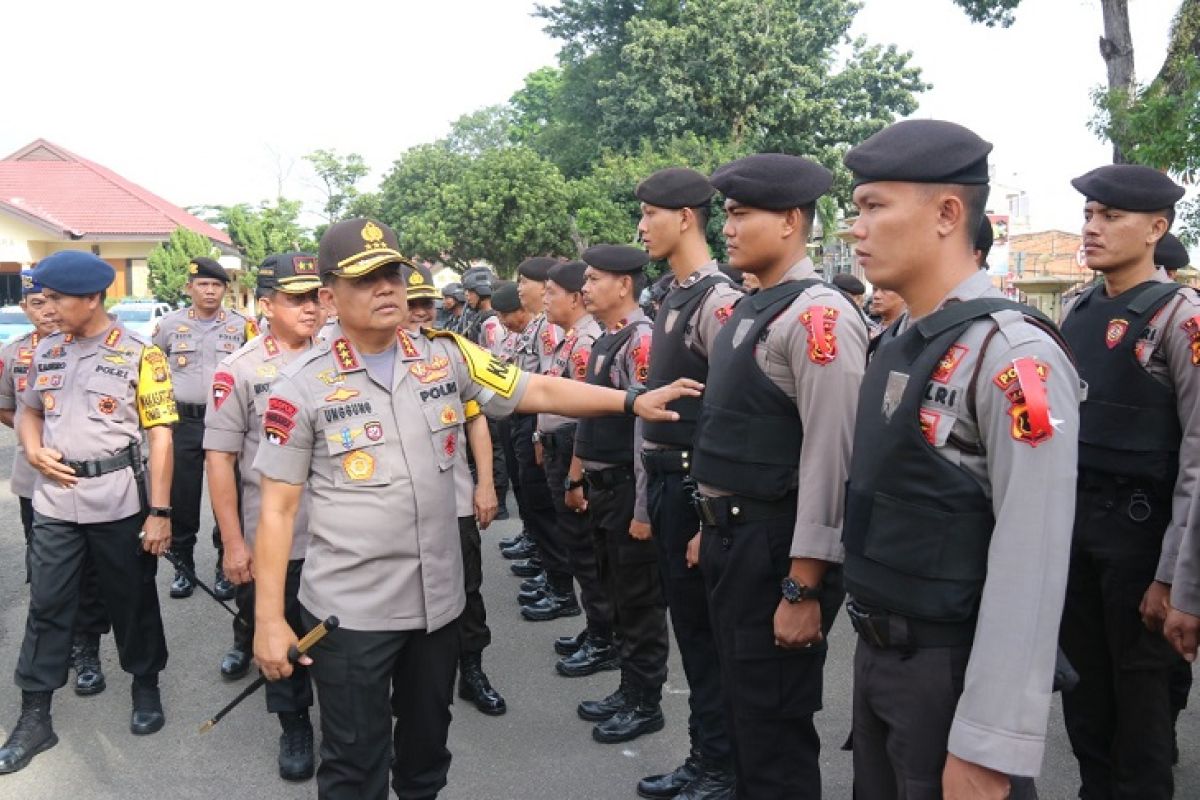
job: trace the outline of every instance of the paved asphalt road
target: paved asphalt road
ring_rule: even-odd
[[[230,642],[229,616],[201,593],[181,602],[166,595],[171,574],[163,567],[158,576],[171,659],[161,681],[168,725],[156,735],[136,738],[129,733],[129,680],[119,669],[111,636],[101,645],[109,687],[102,695],[81,699],[68,689],[55,694],[54,719],[61,743],[16,775],[0,776],[0,797],[24,800],[153,797],[171,800],[226,798],[316,798],[315,783],[287,785],[276,774],[278,723],[266,714],[261,694],[246,702],[207,735],[196,729],[250,680],[228,683],[218,673],[219,660]],[[485,669],[509,702],[509,714],[492,719],[461,703],[455,705],[450,744],[454,757],[445,800],[622,800],[635,797],[634,784],[641,775],[673,767],[686,752],[687,687],[675,652],[664,702],[667,730],[622,746],[603,746],[592,741],[588,724],[576,718],[574,708],[579,699],[607,695],[617,684],[616,672],[583,679],[565,679],[554,674],[553,637],[578,631],[582,618],[531,624],[520,619],[515,601],[517,583],[493,542],[516,531],[516,521],[497,523],[484,534],[485,595],[495,642],[485,653]],[[0,434],[0,665],[0,735],[7,736],[19,712],[19,693],[7,677],[15,664],[25,622],[26,590],[23,581],[23,547],[17,501],[6,488],[14,438],[6,428]],[[852,634],[843,616],[834,631],[826,674],[826,709],[817,717],[825,746],[822,762],[827,798],[851,798],[850,755],[838,749],[849,728]],[[1050,743],[1039,791],[1044,799],[1067,800],[1075,796],[1076,773],[1057,707],[1051,713]],[[1178,798],[1200,797],[1200,714],[1186,712],[1179,733],[1185,749],[1177,776]],[[211,577],[215,554],[205,546],[198,553],[202,578]]]

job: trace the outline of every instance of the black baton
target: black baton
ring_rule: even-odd
[[[293,646],[289,648],[287,656],[290,663],[296,664],[300,657],[319,641],[330,631],[338,627],[339,621],[336,616],[330,616],[311,630]],[[212,729],[225,716],[259,688],[266,683],[267,678],[261,674],[255,680],[244,689],[228,704],[219,711],[210,719],[201,725],[199,729],[199,733],[205,733]]]
[[[222,607],[236,618],[239,615],[223,601],[215,595],[214,591],[196,577],[194,571],[181,561],[178,557],[168,550],[163,553],[163,557],[192,582],[207,594]]]

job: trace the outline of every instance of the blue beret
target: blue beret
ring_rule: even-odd
[[[586,250],[582,255],[582,260],[592,267],[603,271],[621,274],[640,272],[649,262],[649,256],[644,250],[626,245],[594,245]]]
[[[1158,170],[1140,165],[1120,164],[1100,167],[1072,180],[1070,184],[1088,199],[1112,208],[1138,212],[1151,212],[1172,208],[1184,194],[1184,189]]]
[[[890,181],[916,183],[941,183],[965,185],[984,185],[989,183],[987,158],[993,146],[965,127],[948,121],[924,119],[902,121],[886,127],[847,152],[843,160],[854,176],[855,185],[878,181]]]
[[[57,252],[40,261],[33,270],[32,279],[43,287],[66,295],[84,296],[104,291],[115,281],[115,271],[113,267],[98,257],[88,252],[74,250]]]
[[[33,269],[21,270],[21,289],[23,297],[30,294],[41,293],[43,288],[42,285],[35,280],[33,276]]]
[[[1182,269],[1188,266],[1190,262],[1190,257],[1187,250],[1176,236],[1168,232],[1158,242],[1154,251],[1154,263],[1159,266],[1171,271]]]
[[[781,211],[810,205],[827,192],[833,182],[833,174],[821,165],[801,157],[776,153],[766,153],[747,156],[719,167],[710,178],[711,185],[730,199],[754,208]]]
[[[679,167],[673,167],[657,171],[641,182],[635,189],[635,196],[644,203],[661,208],[672,209],[692,208],[708,206],[715,191],[703,174],[691,169]]]

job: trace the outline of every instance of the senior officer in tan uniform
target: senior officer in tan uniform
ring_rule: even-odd
[[[36,348],[42,339],[57,331],[57,322],[50,304],[45,298],[40,284],[33,280],[31,269],[21,273],[22,287],[21,308],[36,329],[8,343],[0,351],[0,422],[15,429],[20,408],[18,397],[24,391]],[[71,663],[76,672],[74,690],[77,695],[88,696],[104,691],[106,684],[99,654],[100,637],[111,629],[108,618],[99,596],[94,562],[88,557],[84,564],[80,600],[71,652]],[[29,548],[33,527],[33,506],[32,499],[37,473],[29,463],[18,440],[12,465],[11,490],[18,497],[26,544],[26,581],[29,581]]]
[[[237,587],[235,598],[239,613],[233,624],[234,646],[223,659],[220,670],[228,677],[239,677],[248,671],[252,649],[255,594],[253,550],[261,503],[259,476],[252,466],[259,448],[270,388],[280,371],[311,348],[325,318],[317,298],[320,283],[314,255],[298,252],[269,255],[258,270],[257,284],[268,330],[222,360],[214,374],[205,421],[204,445],[210,494],[223,546],[224,572]],[[265,691],[268,712],[277,715],[282,728],[277,768],[282,779],[296,781],[313,777],[313,732],[308,713],[314,699],[306,668],[296,669],[288,680],[270,683]],[[303,499],[295,521],[285,584],[285,616],[294,631],[303,632],[297,595],[309,538],[307,504]]]
[[[172,489],[172,553],[194,573],[194,548],[199,527],[205,455],[203,449],[204,421],[211,383],[219,361],[258,334],[255,322],[235,311],[221,308],[229,278],[224,268],[211,258],[197,257],[189,263],[186,290],[193,305],[172,312],[161,319],[153,334],[153,342],[167,355],[175,387],[179,419],[174,431],[174,481]],[[223,600],[234,599],[234,587],[223,572],[220,532],[214,527],[213,544],[218,553],[213,590]],[[195,589],[184,571],[177,570],[170,589],[171,598],[189,597]]]
[[[168,507],[171,479],[171,425],[176,419],[169,373],[162,352],[104,312],[104,293],[115,277],[113,267],[89,253],[65,250],[41,261],[33,273],[59,322],[59,332],[39,342],[20,402],[19,436],[30,463],[39,473],[35,483],[30,598],[26,630],[14,678],[22,691],[22,714],[0,753],[0,774],[23,769],[35,755],[57,744],[50,717],[51,694],[66,682],[71,635],[79,601],[80,574],[88,554],[95,563],[100,593],[112,623],[122,668],[133,676],[130,731],[137,735],[153,734],[165,724],[157,679],[168,658],[154,577],[157,559],[169,546]],[[142,433],[149,437],[150,487],[146,488]]]
[[[897,122],[850,151],[844,160],[855,176],[854,200],[861,213],[851,229],[856,253],[870,283],[898,292],[909,306],[907,314],[878,339],[860,394],[843,532],[848,613],[860,637],[855,656],[853,747],[856,797],[866,800],[915,796],[956,800],[1032,796],[1032,780],[1041,768],[1070,547],[1078,435],[1079,378],[1051,322],[1001,296],[975,263],[971,246],[987,198],[989,144],[964,127],[933,119]]]
[[[693,502],[695,487],[689,472],[701,403],[687,402],[676,405],[683,418],[677,425],[644,425],[642,458],[647,474],[647,503],[670,619],[690,690],[688,729],[692,747],[683,764],[672,772],[646,777],[637,786],[639,795],[652,798],[679,796],[689,800],[724,797],[733,794],[733,757],[725,720],[720,671],[703,574],[686,560],[688,546],[698,547],[700,525]],[[712,344],[742,293],[712,259],[705,234],[714,191],[706,176],[690,169],[675,167],[654,172],[634,190],[643,211],[637,230],[652,260],[667,260],[671,278],[655,319],[648,387],[664,385],[681,376],[706,382]]]
[[[819,282],[806,252],[817,200],[833,182],[831,172],[810,160],[782,154],[757,154],[724,165],[710,176],[711,185],[725,196],[727,246],[732,266],[757,277],[760,290],[740,300],[710,347],[706,395],[697,428],[691,472],[700,493],[697,505],[703,528],[698,559],[708,591],[736,777],[738,798],[815,797],[820,796],[819,740],[812,717],[820,709],[827,634],[841,601],[841,553],[842,494],[853,427],[853,404],[861,377],[868,333],[856,308],[839,290]]]
[[[1071,181],[1084,197],[1083,245],[1089,266],[1103,275],[1104,283],[1081,293],[1064,313],[1061,328],[1089,391],[1081,406],[1078,488],[1070,573],[1060,637],[1063,652],[1080,675],[1078,687],[1063,696],[1064,719],[1080,769],[1083,797],[1155,799],[1174,796],[1172,683],[1190,675],[1179,655],[1159,635],[1166,616],[1180,542],[1195,518],[1200,487],[1200,359],[1200,294],[1169,279],[1154,263],[1155,242],[1165,234],[1184,189],[1156,170],[1138,165],[1106,165]]]
[[[520,372],[453,334],[430,331],[415,339],[400,328],[407,314],[401,256],[391,229],[370,219],[350,219],[332,225],[321,239],[318,262],[323,281],[322,296],[340,316],[329,341],[290,365],[272,388],[255,468],[263,475],[263,506],[255,551],[257,589],[255,655],[268,679],[284,678],[293,671],[285,654],[298,639],[283,616],[284,581],[294,519],[305,485],[311,494],[310,544],[299,595],[307,626],[335,614],[341,624],[300,661],[311,664],[321,706],[322,743],[317,789],[321,798],[386,798],[390,765],[399,798],[433,798],[444,785],[451,756],[445,743],[459,643],[456,620],[464,608],[462,553],[456,522],[454,473],[466,403],[476,401],[489,415],[552,410],[578,416],[636,411],[651,418],[672,418],[665,403],[699,390],[693,383],[649,393],[607,391]]]

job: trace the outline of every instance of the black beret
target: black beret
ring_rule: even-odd
[[[517,284],[511,281],[501,281],[494,289],[492,293],[492,308],[499,313],[509,313],[517,311],[522,307]]]
[[[1154,251],[1154,263],[1168,270],[1178,270],[1187,267],[1190,263],[1190,257],[1187,250],[1176,236],[1168,232],[1158,242]]]
[[[709,183],[728,198],[751,207],[779,211],[810,205],[827,192],[833,182],[833,173],[819,164],[801,157],[776,153],[766,153],[747,156],[719,167],[712,175]]]
[[[580,260],[575,260],[556,264],[550,269],[548,279],[570,292],[577,292],[581,290],[585,282],[586,263]]]
[[[318,253],[318,267],[321,275],[330,274],[342,277],[359,277],[385,265],[395,263],[411,267],[410,262],[399,252],[398,241],[394,232],[385,224],[365,218],[352,218],[332,224],[321,237]]]
[[[88,252],[71,250],[57,252],[41,260],[35,267],[31,276],[33,281],[45,288],[70,296],[86,296],[106,290],[115,281],[115,271],[113,267],[98,257]]]
[[[837,273],[831,280],[832,284],[847,294],[854,296],[861,296],[865,294],[866,288],[862,281],[853,275],[848,273]]]
[[[989,181],[987,157],[993,145],[966,128],[951,122],[936,120],[905,120],[886,127],[846,153],[843,162],[853,172],[855,185],[878,181],[890,181],[924,183],[945,183],[965,185],[986,185]]]
[[[442,296],[451,298],[461,303],[466,302],[465,290],[462,284],[458,282],[453,282],[442,287]]]
[[[481,297],[490,297],[493,293],[493,284],[490,272],[483,271],[468,272],[463,275],[463,287],[465,291],[473,291]]]
[[[680,167],[672,167],[655,172],[637,186],[634,193],[639,200],[653,206],[670,209],[677,209],[707,206],[716,192],[704,175],[694,170]]]
[[[645,267],[649,260],[648,254],[644,250],[626,245],[594,245],[586,250],[582,255],[582,260],[591,267],[608,272],[626,274],[639,272]]]
[[[308,253],[296,252],[269,255],[259,267],[257,279],[257,288],[265,292],[278,291],[290,294],[303,294],[321,287],[321,283],[317,268],[316,257]]]
[[[548,278],[548,271],[556,264],[560,262],[556,257],[533,257],[525,260],[518,267],[518,274],[528,279],[540,282],[545,282]]]
[[[190,260],[188,268],[189,281],[199,278],[206,278],[213,279],[228,283],[230,279],[225,269],[215,260],[205,257],[196,257]]]
[[[1139,165],[1121,164],[1100,167],[1072,180],[1070,184],[1088,199],[1113,208],[1139,212],[1157,211],[1171,208],[1184,194],[1185,190],[1164,174],[1152,168]]]
[[[985,213],[982,218],[974,240],[974,250],[982,251],[985,259],[993,246],[994,239],[993,228],[991,221]]]

